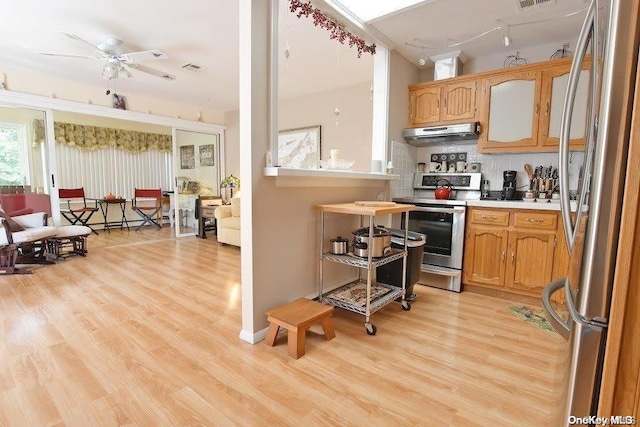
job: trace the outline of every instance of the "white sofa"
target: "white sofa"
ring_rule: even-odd
[[[231,199],[231,204],[217,207],[214,213],[216,219],[217,239],[219,243],[228,244],[240,247],[241,243],[240,218],[240,197],[235,197]]]

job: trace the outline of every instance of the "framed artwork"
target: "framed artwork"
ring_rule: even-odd
[[[278,166],[285,168],[308,169],[317,169],[320,160],[321,138],[321,126],[317,125],[279,131],[278,140]]]
[[[195,154],[194,145],[180,146],[180,169],[195,169]]]
[[[199,152],[200,166],[214,166],[214,144],[209,144],[205,145],[199,145]]]
[[[112,97],[112,104],[113,108],[119,109],[126,110],[126,100],[124,96],[113,93]]]

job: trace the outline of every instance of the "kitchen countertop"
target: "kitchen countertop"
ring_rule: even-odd
[[[521,200],[508,201],[502,200],[467,200],[467,206],[478,207],[503,208],[508,209],[522,209],[543,210],[560,211],[560,200],[535,202],[537,201]],[[576,205],[573,200],[571,203],[572,208],[575,209]]]

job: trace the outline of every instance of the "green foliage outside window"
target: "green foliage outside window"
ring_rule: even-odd
[[[5,127],[0,127],[0,185],[23,185],[24,172],[21,160],[19,134],[17,129]]]

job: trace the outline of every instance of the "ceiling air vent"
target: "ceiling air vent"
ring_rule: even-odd
[[[182,64],[181,68],[191,71],[196,72],[200,72],[204,71],[208,69],[207,67],[200,66],[196,64],[191,63],[187,63],[183,65]]]
[[[532,8],[542,7],[543,6],[547,6],[555,3],[555,0],[516,0],[517,5],[519,10],[522,11],[528,10]]]

